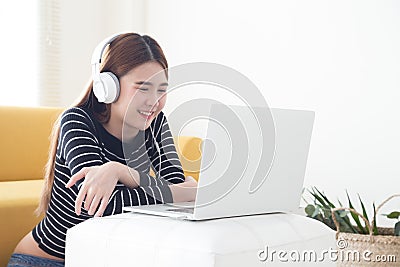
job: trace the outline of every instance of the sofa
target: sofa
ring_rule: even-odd
[[[60,108],[40,107],[20,107],[2,106],[0,110],[0,123],[2,131],[0,141],[0,219],[0,266],[6,266],[9,258],[20,239],[34,227],[42,219],[33,214],[38,205],[43,183],[44,169],[47,159],[50,142],[49,138],[54,122],[64,109]],[[196,137],[182,136],[174,140],[186,175],[190,175],[198,180],[198,171],[200,164],[200,149],[201,139]]]
[[[38,223],[41,218],[34,215],[34,211],[38,204],[43,182],[44,167],[47,159],[48,150],[50,142],[49,137],[53,123],[62,110],[58,108],[13,107],[0,107],[0,121],[1,129],[0,148],[0,215],[1,219],[0,226],[0,266],[5,266],[16,245],[23,236],[31,230],[34,225]]]

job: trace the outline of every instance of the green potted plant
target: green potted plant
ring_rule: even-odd
[[[399,266],[400,258],[400,212],[396,211],[384,215],[388,218],[398,220],[393,227],[377,227],[376,217],[381,207],[394,197],[399,197],[400,194],[392,195],[376,208],[374,202],[372,206],[373,210],[372,220],[370,220],[365,208],[364,203],[359,195],[358,196],[361,208],[361,212],[357,211],[354,207],[348,192],[346,191],[348,205],[344,206],[338,199],[338,205],[336,205],[321,191],[313,186],[308,192],[312,198],[312,203],[308,203],[303,194],[303,198],[306,203],[305,212],[308,217],[321,221],[332,229],[336,231],[337,247],[342,252],[351,252],[358,251],[361,253],[366,251],[376,255],[384,254],[390,256],[395,265],[384,265],[387,266]],[[355,259],[349,259],[345,262],[340,262],[339,265],[352,266],[377,266],[375,260],[366,261],[362,261]]]

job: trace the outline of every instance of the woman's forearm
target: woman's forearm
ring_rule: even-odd
[[[112,162],[113,165],[114,163],[114,167],[118,176],[118,181],[122,183],[127,187],[131,188],[135,188],[139,186],[140,184],[140,176],[138,172],[134,169],[129,167],[129,166],[122,164],[118,162]]]
[[[188,176],[183,183],[169,185],[173,198],[173,202],[181,202],[194,201],[196,196],[197,190],[197,182],[193,177]],[[126,186],[130,188],[137,188],[140,184],[140,176],[138,172],[134,169],[122,164],[118,162],[113,162],[116,172],[118,176],[118,180]]]

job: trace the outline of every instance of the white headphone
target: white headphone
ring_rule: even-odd
[[[103,53],[107,45],[117,38],[122,33],[118,33],[110,36],[99,43],[96,47],[92,55],[91,63],[92,67],[93,91],[95,95],[99,102],[111,103],[117,100],[119,96],[120,92],[120,84],[118,78],[114,73],[110,72],[100,72],[100,65]]]

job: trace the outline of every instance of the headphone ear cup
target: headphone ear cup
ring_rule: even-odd
[[[93,86],[93,91],[99,102],[109,103],[113,103],[114,102],[118,99],[120,92],[120,86],[119,81],[116,75],[111,72],[103,72],[99,74],[99,81],[96,81]]]
[[[105,101],[105,90],[102,81],[99,79],[97,79],[97,80],[93,82],[93,92],[99,102],[101,103]]]

